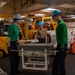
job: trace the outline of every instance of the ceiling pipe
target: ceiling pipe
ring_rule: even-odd
[[[28,4],[29,0],[27,0],[22,4],[21,9],[27,4]],[[21,0],[21,2],[22,2],[22,1]]]

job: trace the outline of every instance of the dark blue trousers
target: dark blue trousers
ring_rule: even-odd
[[[16,73],[18,69],[19,61],[19,57],[18,52],[10,51],[9,52],[10,64],[11,75],[16,75]],[[17,41],[11,41],[10,48],[13,50],[17,50]]]
[[[61,51],[60,52],[61,49],[59,43],[57,47],[59,48],[56,48],[60,51],[59,52],[57,52],[55,57],[54,58],[52,68],[52,75],[66,75],[65,64],[66,52],[67,48],[67,44],[65,44],[64,48],[64,52],[63,50]]]
[[[45,38],[38,38],[39,43],[45,43]]]

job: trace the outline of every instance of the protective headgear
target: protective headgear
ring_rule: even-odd
[[[22,16],[19,14],[15,14],[13,18],[16,19],[20,20],[21,18],[22,20]]]
[[[57,14],[61,14],[61,11],[59,10],[54,10],[52,14],[52,17],[56,16]]]
[[[39,21],[38,25],[41,26],[45,25],[44,24],[44,22],[40,21]]]

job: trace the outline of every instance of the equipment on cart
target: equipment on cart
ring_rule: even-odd
[[[52,44],[48,43],[43,43],[45,44],[39,43],[30,44],[32,43],[28,44],[24,44],[18,45],[18,50],[21,50],[22,54],[21,52],[22,56],[22,67],[23,69],[27,69],[40,70],[47,70],[48,69],[49,61],[49,57],[50,53],[55,53],[58,51],[54,50],[54,45],[51,43]]]

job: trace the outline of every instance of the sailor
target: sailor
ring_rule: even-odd
[[[17,50],[17,45],[19,42],[19,31],[18,24],[22,23],[21,22],[22,17],[21,16],[20,14],[16,14],[15,16],[14,14],[13,22],[8,28],[8,48],[10,48],[9,51],[10,65],[11,75],[16,75],[16,73],[20,73],[18,69],[19,63],[19,56],[17,51],[13,52],[15,51],[11,51],[11,48],[13,50]]]
[[[58,22],[58,24],[56,30],[56,34],[57,46],[57,50],[60,52],[57,52],[53,61],[52,71],[52,75],[66,75],[65,65],[65,61],[67,48],[68,36],[66,23],[63,21],[61,16],[62,14],[60,10],[54,10],[52,14],[52,18],[57,22]]]
[[[47,31],[44,27],[43,29],[44,22],[40,21],[39,21],[38,25],[39,27],[36,33],[35,38],[36,39],[38,39],[39,43],[47,43]]]

